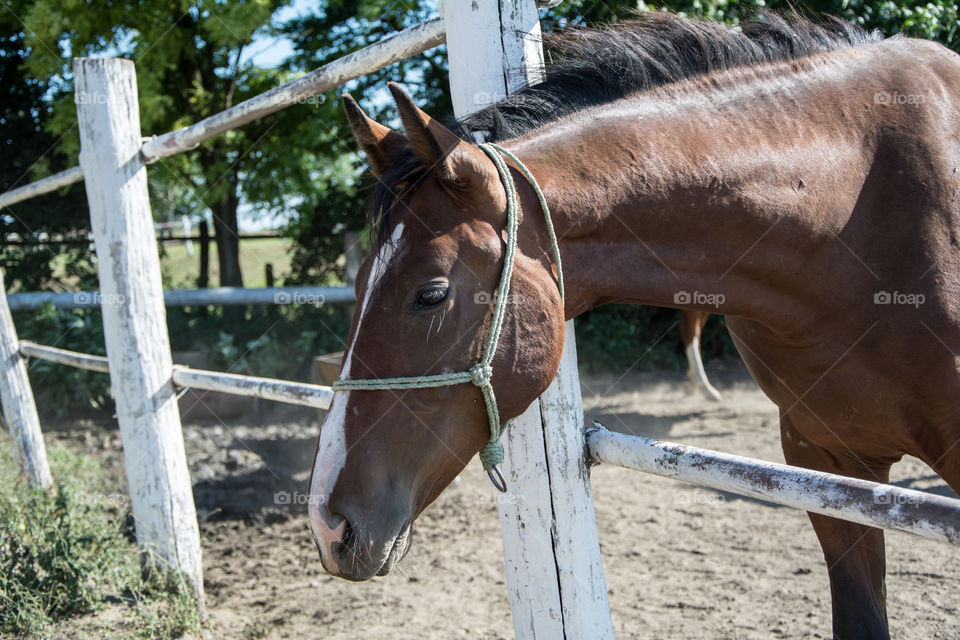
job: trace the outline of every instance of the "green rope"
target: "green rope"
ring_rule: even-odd
[[[484,400],[490,428],[490,438],[481,450],[479,456],[485,470],[489,471],[503,461],[503,451],[499,438],[511,421],[501,424],[497,401],[492,384],[492,364],[497,348],[506,312],[514,265],[517,241],[519,201],[515,183],[503,156],[507,157],[515,163],[534,189],[545,217],[548,232],[557,269],[557,277],[561,300],[565,299],[559,248],[546,200],[537,182],[523,163],[513,154],[499,145],[483,143],[478,146],[490,157],[496,168],[507,196],[507,244],[489,336],[480,362],[468,371],[433,375],[369,379],[342,379],[333,383],[332,390],[393,390],[442,387],[470,382],[481,390]]]

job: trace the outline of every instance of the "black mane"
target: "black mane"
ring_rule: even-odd
[[[524,88],[501,101],[449,125],[463,139],[474,142],[478,133],[485,141],[499,141],[514,138],[575,112],[710,72],[788,60],[878,41],[883,37],[877,32],[870,33],[839,18],[830,18],[819,24],[797,15],[783,16],[767,12],[734,28],[724,23],[689,19],[669,12],[649,12],[639,15],[638,19],[598,28],[571,28],[543,38],[548,58],[542,82]],[[383,239],[386,226],[386,216],[396,196],[396,188],[401,182],[414,183],[426,170],[412,152],[388,169],[376,189],[371,204],[371,221]]]

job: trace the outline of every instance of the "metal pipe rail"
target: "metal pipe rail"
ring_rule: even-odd
[[[333,398],[333,390],[326,386],[197,369],[174,364],[172,378],[175,385],[184,388],[199,389],[257,398],[327,410]],[[20,352],[22,356],[43,360],[77,368],[105,373],[109,373],[107,358],[38,344],[28,341],[20,341]]]
[[[339,287],[289,287],[243,288],[226,287],[205,289],[168,290],[163,293],[166,307],[219,305],[226,306],[268,304],[335,304],[355,302],[355,292],[353,287]],[[10,311],[25,311],[35,309],[48,302],[58,309],[99,308],[104,303],[112,303],[112,300],[103,300],[97,291],[87,292],[26,292],[7,295]]]
[[[588,453],[591,460],[681,480],[686,482],[870,526],[907,532],[929,539],[960,545],[960,501],[928,493],[678,444],[612,432],[602,428],[592,428],[586,434]]]
[[[445,42],[446,34],[442,18],[438,17],[401,31],[320,67],[292,81],[249,99],[192,125],[148,139],[142,146],[141,154],[147,163],[195,148],[199,144],[222,133],[305,100],[344,83],[431,49]],[[0,194],[0,208],[44,194],[84,179],[83,171],[77,166],[24,186]]]

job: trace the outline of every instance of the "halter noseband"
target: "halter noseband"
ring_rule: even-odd
[[[480,362],[466,371],[432,375],[370,379],[340,379],[333,383],[332,390],[394,390],[443,387],[465,383],[471,383],[480,388],[484,398],[489,422],[491,437],[479,452],[480,459],[495,487],[502,492],[506,492],[506,484],[498,465],[503,459],[503,448],[499,441],[500,436],[512,420],[502,424],[492,383],[492,363],[497,347],[505,315],[516,253],[519,205],[515,182],[502,156],[506,156],[515,163],[534,189],[545,217],[546,225],[552,245],[553,257],[556,264],[558,285],[562,302],[564,298],[563,278],[558,243],[545,197],[535,179],[523,163],[511,152],[496,144],[485,143],[478,145],[490,158],[496,167],[507,196],[507,240],[503,269],[499,284],[489,336]]]

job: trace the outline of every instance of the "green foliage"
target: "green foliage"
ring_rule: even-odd
[[[662,368],[686,368],[686,361],[678,327],[681,312],[671,309],[618,304],[601,306],[576,318],[577,347],[582,367],[594,371],[621,371],[626,369],[647,370]],[[722,316],[712,316],[705,327],[702,335],[701,350],[705,359],[735,357],[736,350],[727,334]]]
[[[171,346],[174,351],[199,351],[207,354],[215,367],[236,373],[286,379],[308,379],[313,355],[343,350],[343,341],[349,328],[345,310],[341,305],[315,305],[297,304],[276,306],[258,305],[244,309],[240,322],[230,322],[222,308],[207,307],[169,308],[167,317]],[[45,415],[61,418],[82,409],[113,410],[108,374],[87,371],[39,360],[29,360],[28,371],[39,410]],[[22,339],[99,356],[105,354],[100,310],[57,310],[48,305],[33,312],[16,314],[15,321]]]
[[[137,551],[130,541],[129,506],[124,495],[117,492],[96,462],[55,445],[48,448],[51,466],[57,485],[52,491],[37,490],[17,474],[10,440],[3,437],[0,441],[0,634],[46,638],[54,621],[103,608],[106,593],[122,595],[133,607],[135,621],[132,637],[153,638],[173,638],[200,627],[201,617],[190,590],[176,574],[144,581],[141,575]]]
[[[742,19],[754,17],[761,10],[796,11],[815,18],[820,14],[835,15],[868,29],[878,29],[886,35],[900,34],[936,40],[956,51],[960,51],[960,26],[957,3],[952,0],[807,0],[799,3],[788,0],[757,0],[746,2],[734,0],[664,0],[660,2],[645,2],[641,0],[613,0],[601,2],[586,0],[567,0],[542,15],[545,29],[550,30],[573,24],[597,24],[627,19],[637,10],[669,10],[692,16],[735,23]]]
[[[324,305],[291,305],[269,307],[263,306],[250,309],[242,326],[224,327],[222,323],[194,320],[195,332],[191,341],[195,344],[197,334],[204,333],[209,337],[204,341],[205,349],[218,369],[242,374],[285,379],[308,378],[311,360],[314,355],[344,350],[343,339],[348,329],[346,314],[342,306]]]
[[[364,76],[326,94],[322,121],[328,135],[318,139],[328,172],[317,179],[313,193],[299,193],[305,200],[286,209],[291,218],[285,233],[294,240],[293,271],[288,280],[289,284],[316,283],[330,276],[342,277],[342,266],[336,261],[343,250],[343,232],[363,229],[365,204],[373,181],[361,176],[363,166],[344,115],[339,94],[349,91],[373,117],[399,129],[395,109],[385,90],[386,81],[392,80],[402,83],[427,111],[440,115],[450,113],[445,46],[432,50]],[[312,15],[283,24],[280,30],[292,40],[296,52],[285,67],[291,71],[308,71],[429,18],[436,14],[436,3],[419,0],[398,3],[388,0],[364,0],[360,2],[328,0]]]
[[[21,0],[30,55],[25,65],[33,76],[55,84],[50,96],[51,116],[43,126],[52,133],[63,136],[58,147],[63,154],[76,158],[75,108],[70,83],[72,77],[71,56],[107,55],[127,57],[136,61],[141,123],[145,134],[161,133],[193,123],[290,80],[290,71],[260,68],[243,56],[255,39],[274,33],[273,14],[289,2],[281,0],[242,0],[206,2],[186,0],[154,0],[100,4],[94,11],[85,3],[54,0]],[[357,171],[351,166],[346,177],[342,167],[331,161],[345,153],[340,132],[326,125],[331,107],[319,100],[284,111],[217,137],[195,151],[161,160],[150,170],[151,199],[156,217],[165,220],[175,216],[208,217],[213,221],[222,285],[239,286],[242,280],[236,243],[238,209],[242,201],[258,212],[282,212],[292,207],[317,207],[329,184],[350,183]]]
[[[39,410],[46,415],[63,416],[78,408],[111,409],[113,405],[109,393],[109,375],[78,369],[40,360],[29,360],[28,371]],[[97,310],[57,310],[48,304],[33,312],[17,313],[14,319],[21,339],[29,340],[42,344],[97,355],[105,355],[101,312]]]
[[[22,0],[10,0],[0,12],[0,137],[4,150],[4,160],[0,165],[0,192],[22,186],[69,167],[69,159],[50,152],[57,144],[57,137],[45,129],[52,117],[52,108],[45,99],[48,92],[57,88],[54,82],[29,76],[24,65],[30,54],[17,16],[22,14],[27,3]],[[0,216],[0,238],[9,238],[13,233],[28,242],[43,236],[83,232],[89,228],[89,218],[82,186],[75,185],[50,194],[5,208]],[[59,247],[53,246],[0,247],[0,266],[3,270],[8,289],[34,290],[48,285],[54,277],[52,261]],[[73,245],[63,252],[60,263],[65,265],[66,277],[72,281],[87,279],[92,269],[88,247]]]
[[[124,515],[111,510],[106,502],[89,499],[96,495],[96,466],[58,447],[50,449],[52,466],[57,469],[59,485],[54,492],[33,489],[21,478],[12,476],[16,466],[9,441],[4,439],[0,448],[0,474],[5,476],[0,484],[0,631],[37,633],[53,618],[94,610],[100,601],[99,590],[129,580],[129,574],[136,569],[135,557],[131,558],[122,530]]]

